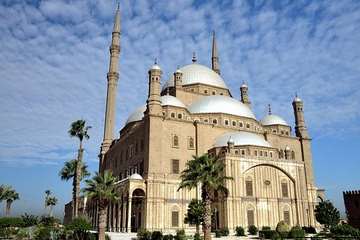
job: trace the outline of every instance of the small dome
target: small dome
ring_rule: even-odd
[[[247,84],[243,83],[241,86],[241,88],[248,88]]]
[[[227,146],[227,142],[229,141],[230,137],[234,143],[235,146],[246,145],[258,146],[267,147],[271,147],[270,143],[266,141],[263,137],[263,136],[248,132],[238,131],[236,132],[229,132],[222,135],[220,137],[216,138],[215,142],[214,147],[218,147]]]
[[[227,144],[235,144],[235,143],[231,136],[230,137],[228,140]]]
[[[173,96],[169,95],[163,95],[165,96],[161,96],[161,105],[164,106],[172,106],[186,108],[186,106],[177,98]],[[125,124],[126,125],[131,122],[141,121],[144,116],[144,112],[146,111],[146,105],[143,105],[135,110],[133,113],[131,113]]]
[[[297,96],[296,96],[293,101],[296,102],[301,102],[303,100]]]
[[[222,77],[211,69],[203,65],[198,64],[196,63],[192,63],[194,64],[190,64],[178,69],[177,71],[181,71],[183,73],[182,80],[182,84],[185,85],[199,83],[205,84],[217,87],[228,89]],[[164,90],[168,87],[170,87],[174,86],[174,76],[172,75],[168,81],[165,84],[162,89],[163,90]]]
[[[288,147],[287,145],[285,148],[286,151],[289,151],[290,149],[289,145]]]
[[[278,116],[273,114],[270,114],[266,116],[261,120],[261,124],[265,126],[276,125],[280,125],[289,126],[286,121],[282,119],[282,118]]]
[[[154,64],[151,68],[151,70],[161,70],[160,66],[158,64]]]
[[[164,106],[173,106],[185,108],[187,107],[177,98],[173,96],[169,95],[163,95],[165,96],[161,96],[161,105]]]
[[[183,72],[179,69],[178,69],[174,72],[178,73],[182,73]]]
[[[211,96],[206,96],[197,101],[191,105],[188,108],[191,113],[223,113],[256,119],[249,107],[237,100],[233,98],[225,96],[217,95]]]
[[[144,115],[145,110],[146,112],[146,105],[142,105],[144,106],[138,107],[134,112],[133,111],[130,115],[127,120],[125,124],[126,125],[131,122],[134,122],[142,120],[142,119]]]
[[[132,174],[129,178],[129,179],[134,180],[143,180],[142,176],[137,173]]]

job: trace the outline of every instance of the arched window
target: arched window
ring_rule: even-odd
[[[229,120],[226,120],[224,121],[225,125],[229,125]]]
[[[194,149],[194,138],[193,137],[189,137],[188,140],[188,148],[190,149]]]
[[[179,211],[176,210],[172,210],[172,211],[171,217],[172,227],[179,227]]]
[[[177,135],[173,135],[173,147],[178,147],[179,145],[179,137]]]
[[[250,124],[247,123],[246,126],[246,128],[250,128]]]
[[[174,118],[175,118],[175,113],[171,113],[171,117]]]
[[[291,224],[290,217],[290,208],[287,206],[285,206],[283,210],[283,218],[284,222],[285,222],[289,225]]]
[[[241,122],[239,122],[239,127],[243,128],[241,127],[243,127],[243,123]]]
[[[236,126],[236,121],[232,121],[232,126],[236,127],[234,126]]]
[[[178,115],[178,119],[182,119],[182,114],[180,112]]]
[[[213,119],[213,124],[217,124],[217,119]]]
[[[282,158],[280,159],[284,158],[284,151],[282,150],[280,150],[279,154],[279,158]]]
[[[293,159],[294,161],[295,157],[295,152],[293,150],[291,153],[291,159]]]
[[[283,180],[281,183],[281,187],[282,195],[283,198],[288,198],[289,196],[288,185],[287,181]]]
[[[253,196],[253,183],[251,178],[247,178],[245,182],[245,186],[246,196]]]

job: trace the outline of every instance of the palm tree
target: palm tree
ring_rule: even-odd
[[[225,164],[215,158],[209,157],[207,153],[199,157],[195,156],[194,155],[192,160],[188,161],[186,165],[186,169],[180,174],[181,182],[178,190],[185,188],[189,189],[196,188],[200,183],[201,187],[201,194],[204,205],[203,227],[204,237],[205,240],[211,240],[211,204],[215,199],[215,194],[222,194],[227,197],[228,193],[228,190],[225,185],[225,180],[231,180],[232,178],[224,175]]]
[[[11,205],[14,201],[19,199],[19,194],[10,186],[2,185],[0,188],[0,193],[1,191],[0,197],[0,201],[4,201],[6,202],[5,211],[5,215],[8,216],[10,215],[11,209]]]
[[[115,184],[117,180],[117,177],[113,176],[110,171],[104,171],[104,173],[95,173],[95,176],[91,179],[86,180],[87,185],[84,190],[85,193],[89,199],[92,199],[97,201],[99,209],[99,213],[98,236],[98,240],[105,240],[105,232],[107,213],[107,208],[110,202],[114,202],[114,201],[118,200],[119,196],[118,191],[117,193]]]
[[[75,180],[76,172],[76,168],[78,160],[76,159],[75,159],[65,162],[64,167],[60,170],[59,175],[61,179],[62,180],[67,181],[71,179],[72,179],[73,191],[72,196],[73,194],[73,203],[76,198],[76,194],[77,186]],[[89,176],[90,176],[90,174],[87,169],[88,166],[82,162],[79,162],[79,166],[81,163],[80,170],[81,168],[79,183],[85,178]]]
[[[68,132],[71,138],[72,137],[77,137],[79,140],[79,147],[78,154],[77,163],[81,163],[82,161],[83,149],[83,140],[85,139],[89,139],[88,130],[92,127],[90,126],[86,126],[86,121],[81,119],[73,122],[72,123]],[[79,216],[78,215],[79,195],[80,191],[81,165],[82,164],[76,164],[76,169],[74,178],[75,192],[75,193],[73,197],[73,216],[75,217]]]
[[[55,196],[51,196],[52,192],[50,190],[46,190],[45,193],[45,209],[48,208],[49,208],[49,214],[48,214],[51,218],[52,216],[53,207],[57,204],[58,200]]]

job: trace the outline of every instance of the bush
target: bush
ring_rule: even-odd
[[[17,227],[22,227],[23,225],[24,224],[22,219],[17,217],[3,217],[1,218],[0,219],[0,228]]]
[[[152,232],[151,236],[151,240],[161,240],[163,239],[163,235],[161,231],[156,231]]]
[[[25,214],[21,216],[21,218],[23,222],[23,227],[27,227],[34,226],[38,224],[38,217],[33,215],[28,215],[26,212]]]
[[[301,228],[299,226],[295,226],[291,228],[289,235],[290,238],[304,238],[305,236],[305,231]]]
[[[151,235],[152,235],[150,231],[143,229],[139,229],[137,234],[137,238],[140,240],[151,240]]]
[[[215,237],[218,238],[222,237],[222,234],[220,228],[219,230],[215,230]]]
[[[250,234],[251,235],[256,235],[258,231],[257,227],[255,225],[251,225],[250,227],[249,225],[248,231]]]
[[[227,227],[223,227],[225,228],[220,229],[220,232],[222,236],[228,236],[229,234],[229,229]]]
[[[42,216],[40,219],[40,223],[45,226],[52,227],[50,226],[55,226],[55,225],[60,223],[60,220],[53,217],[47,216]]]
[[[267,239],[281,239],[280,235],[279,234],[279,233],[274,230],[269,229],[271,230],[265,229],[267,230],[263,230],[259,231],[259,237]]]
[[[88,238],[89,232],[92,228],[92,227],[90,223],[87,218],[83,217],[77,217],[79,218],[74,218],[66,227],[66,229],[70,230],[73,232],[73,236],[71,236],[75,239],[84,240]]]
[[[174,236],[172,234],[168,234],[163,236],[163,240],[173,240],[174,238]]]
[[[261,230],[263,231],[267,231],[271,230],[271,227],[267,226],[263,226]]]
[[[201,240],[202,239],[199,233],[195,233],[193,239],[196,240]]]
[[[338,236],[345,236],[360,237],[360,231],[358,229],[354,228],[351,226],[347,224],[340,224],[342,225],[337,225],[330,228],[330,232],[335,235]]]
[[[279,233],[284,232],[289,232],[290,228],[288,224],[284,221],[280,221],[277,225],[276,227],[276,231]]]
[[[179,230],[177,230],[176,233],[175,240],[186,240],[185,230],[183,229]]]
[[[305,226],[301,228],[306,232],[304,233],[311,234],[316,234],[316,229],[312,226],[306,227],[308,226]]]
[[[245,236],[245,231],[243,227],[239,226],[238,226],[235,228],[236,236]]]

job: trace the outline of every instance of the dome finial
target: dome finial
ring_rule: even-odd
[[[271,104],[268,104],[268,114],[271,115],[272,113],[271,108]]]
[[[154,63],[156,66],[157,64],[157,58],[155,56]]]
[[[194,50],[192,60],[193,63],[197,62],[196,54]]]
[[[121,9],[120,8],[120,1],[118,0],[117,3],[117,10]]]

